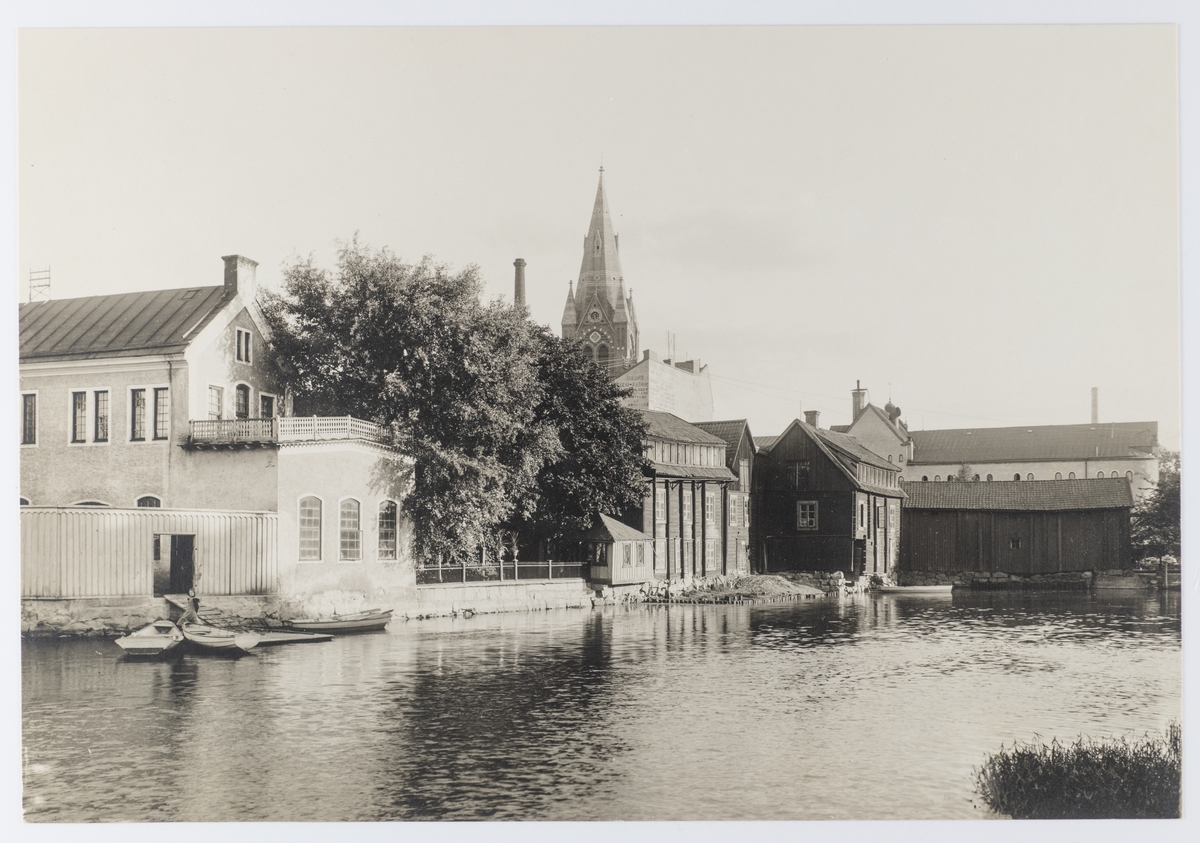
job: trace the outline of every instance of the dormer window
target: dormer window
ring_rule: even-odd
[[[238,362],[252,363],[252,336],[250,332],[240,328],[236,330],[236,358]]]

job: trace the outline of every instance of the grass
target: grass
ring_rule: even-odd
[[[1180,814],[1181,761],[1181,726],[1174,721],[1163,735],[1147,735],[1135,742],[1124,738],[1103,741],[1082,737],[1067,745],[1055,739],[1048,744],[1038,741],[1000,749],[975,770],[976,789],[991,810],[1021,819],[1178,818]]]

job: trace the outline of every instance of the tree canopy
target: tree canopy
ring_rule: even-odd
[[[1178,452],[1165,451],[1159,455],[1159,478],[1153,490],[1133,508],[1132,539],[1135,556],[1139,558],[1169,554],[1179,557],[1181,540],[1181,482],[1180,457]]]
[[[620,406],[618,389],[576,349],[530,321],[523,308],[481,302],[482,285],[474,265],[456,273],[428,257],[408,265],[386,249],[374,250],[354,240],[339,248],[336,272],[320,268],[308,257],[285,267],[283,294],[264,294],[263,310],[273,334],[272,344],[288,377],[296,414],[352,415],[388,426],[398,450],[412,459],[412,486],[402,505],[413,521],[416,552],[424,559],[461,560],[493,542],[500,527],[535,530],[550,539],[583,527],[596,509],[613,514],[641,497],[641,415]]]

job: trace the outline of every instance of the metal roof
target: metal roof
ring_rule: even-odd
[[[653,541],[650,536],[607,515],[598,514],[599,522],[585,535],[584,540],[601,541],[609,540],[616,541]]]
[[[184,350],[200,329],[208,323],[226,301],[224,286],[214,286],[117,294],[21,304],[19,308],[19,344],[21,361],[76,359],[176,352]]]
[[[1123,478],[1029,481],[905,482],[903,486],[909,497],[902,504],[905,509],[1044,511],[1058,511],[1125,508],[1134,506],[1129,482]]]
[[[640,410],[647,424],[647,437],[678,442],[707,444],[724,446],[726,441],[670,413],[660,411]]]
[[[968,464],[1005,461],[1070,460],[1138,456],[1152,453],[1158,444],[1157,422],[1127,422],[1121,423],[1055,425],[916,431],[910,431],[914,449],[912,464],[929,463]]]

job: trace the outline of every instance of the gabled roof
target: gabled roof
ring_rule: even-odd
[[[898,471],[899,467],[876,454],[865,447],[849,434],[809,427],[813,432],[835,450],[840,451],[853,460],[877,467],[893,471]]]
[[[1151,454],[1158,445],[1157,422],[1128,422],[1122,423],[1055,425],[916,431],[910,431],[914,449],[910,464],[931,463],[969,464],[1010,461],[1069,460],[1138,456]]]
[[[1134,506],[1129,482],[1123,478],[1030,481],[906,482],[903,487],[909,496],[902,506],[909,509],[1020,511],[1060,511],[1126,508]]]
[[[907,431],[901,432],[897,425],[893,423],[886,412],[882,409],[872,404],[868,403],[859,414],[852,424],[848,426],[838,426],[835,428],[839,432],[849,432],[869,413],[882,422],[885,427],[895,435],[900,442],[907,442],[908,438]]]
[[[726,465],[716,466],[680,465],[680,464],[652,461],[654,467],[655,475],[659,477],[670,477],[690,479],[733,480],[738,479]]]
[[[904,498],[905,493],[902,489],[871,484],[861,481],[853,468],[855,462],[863,462],[898,473],[898,466],[884,461],[860,444],[851,436],[813,427],[796,418],[778,439],[785,438],[793,428],[798,428],[807,435],[852,484],[857,489],[881,495]]]
[[[670,413],[661,411],[640,410],[647,425],[647,437],[679,442],[718,445],[726,445],[725,440]]]
[[[767,452],[777,443],[781,436],[775,435],[773,436],[762,436],[754,437],[754,443],[757,451],[761,453]]]
[[[727,461],[731,461],[735,458],[737,450],[744,436],[749,440],[752,454],[756,451],[755,441],[749,430],[748,421],[744,419],[706,422],[698,422],[694,425],[724,440],[730,446],[727,452]]]
[[[598,523],[584,536],[584,540],[599,541],[653,541],[650,536],[611,517],[603,514],[598,514]]]
[[[182,352],[200,330],[209,323],[227,301],[224,285],[129,293],[21,304],[19,310],[20,361],[84,359]]]

